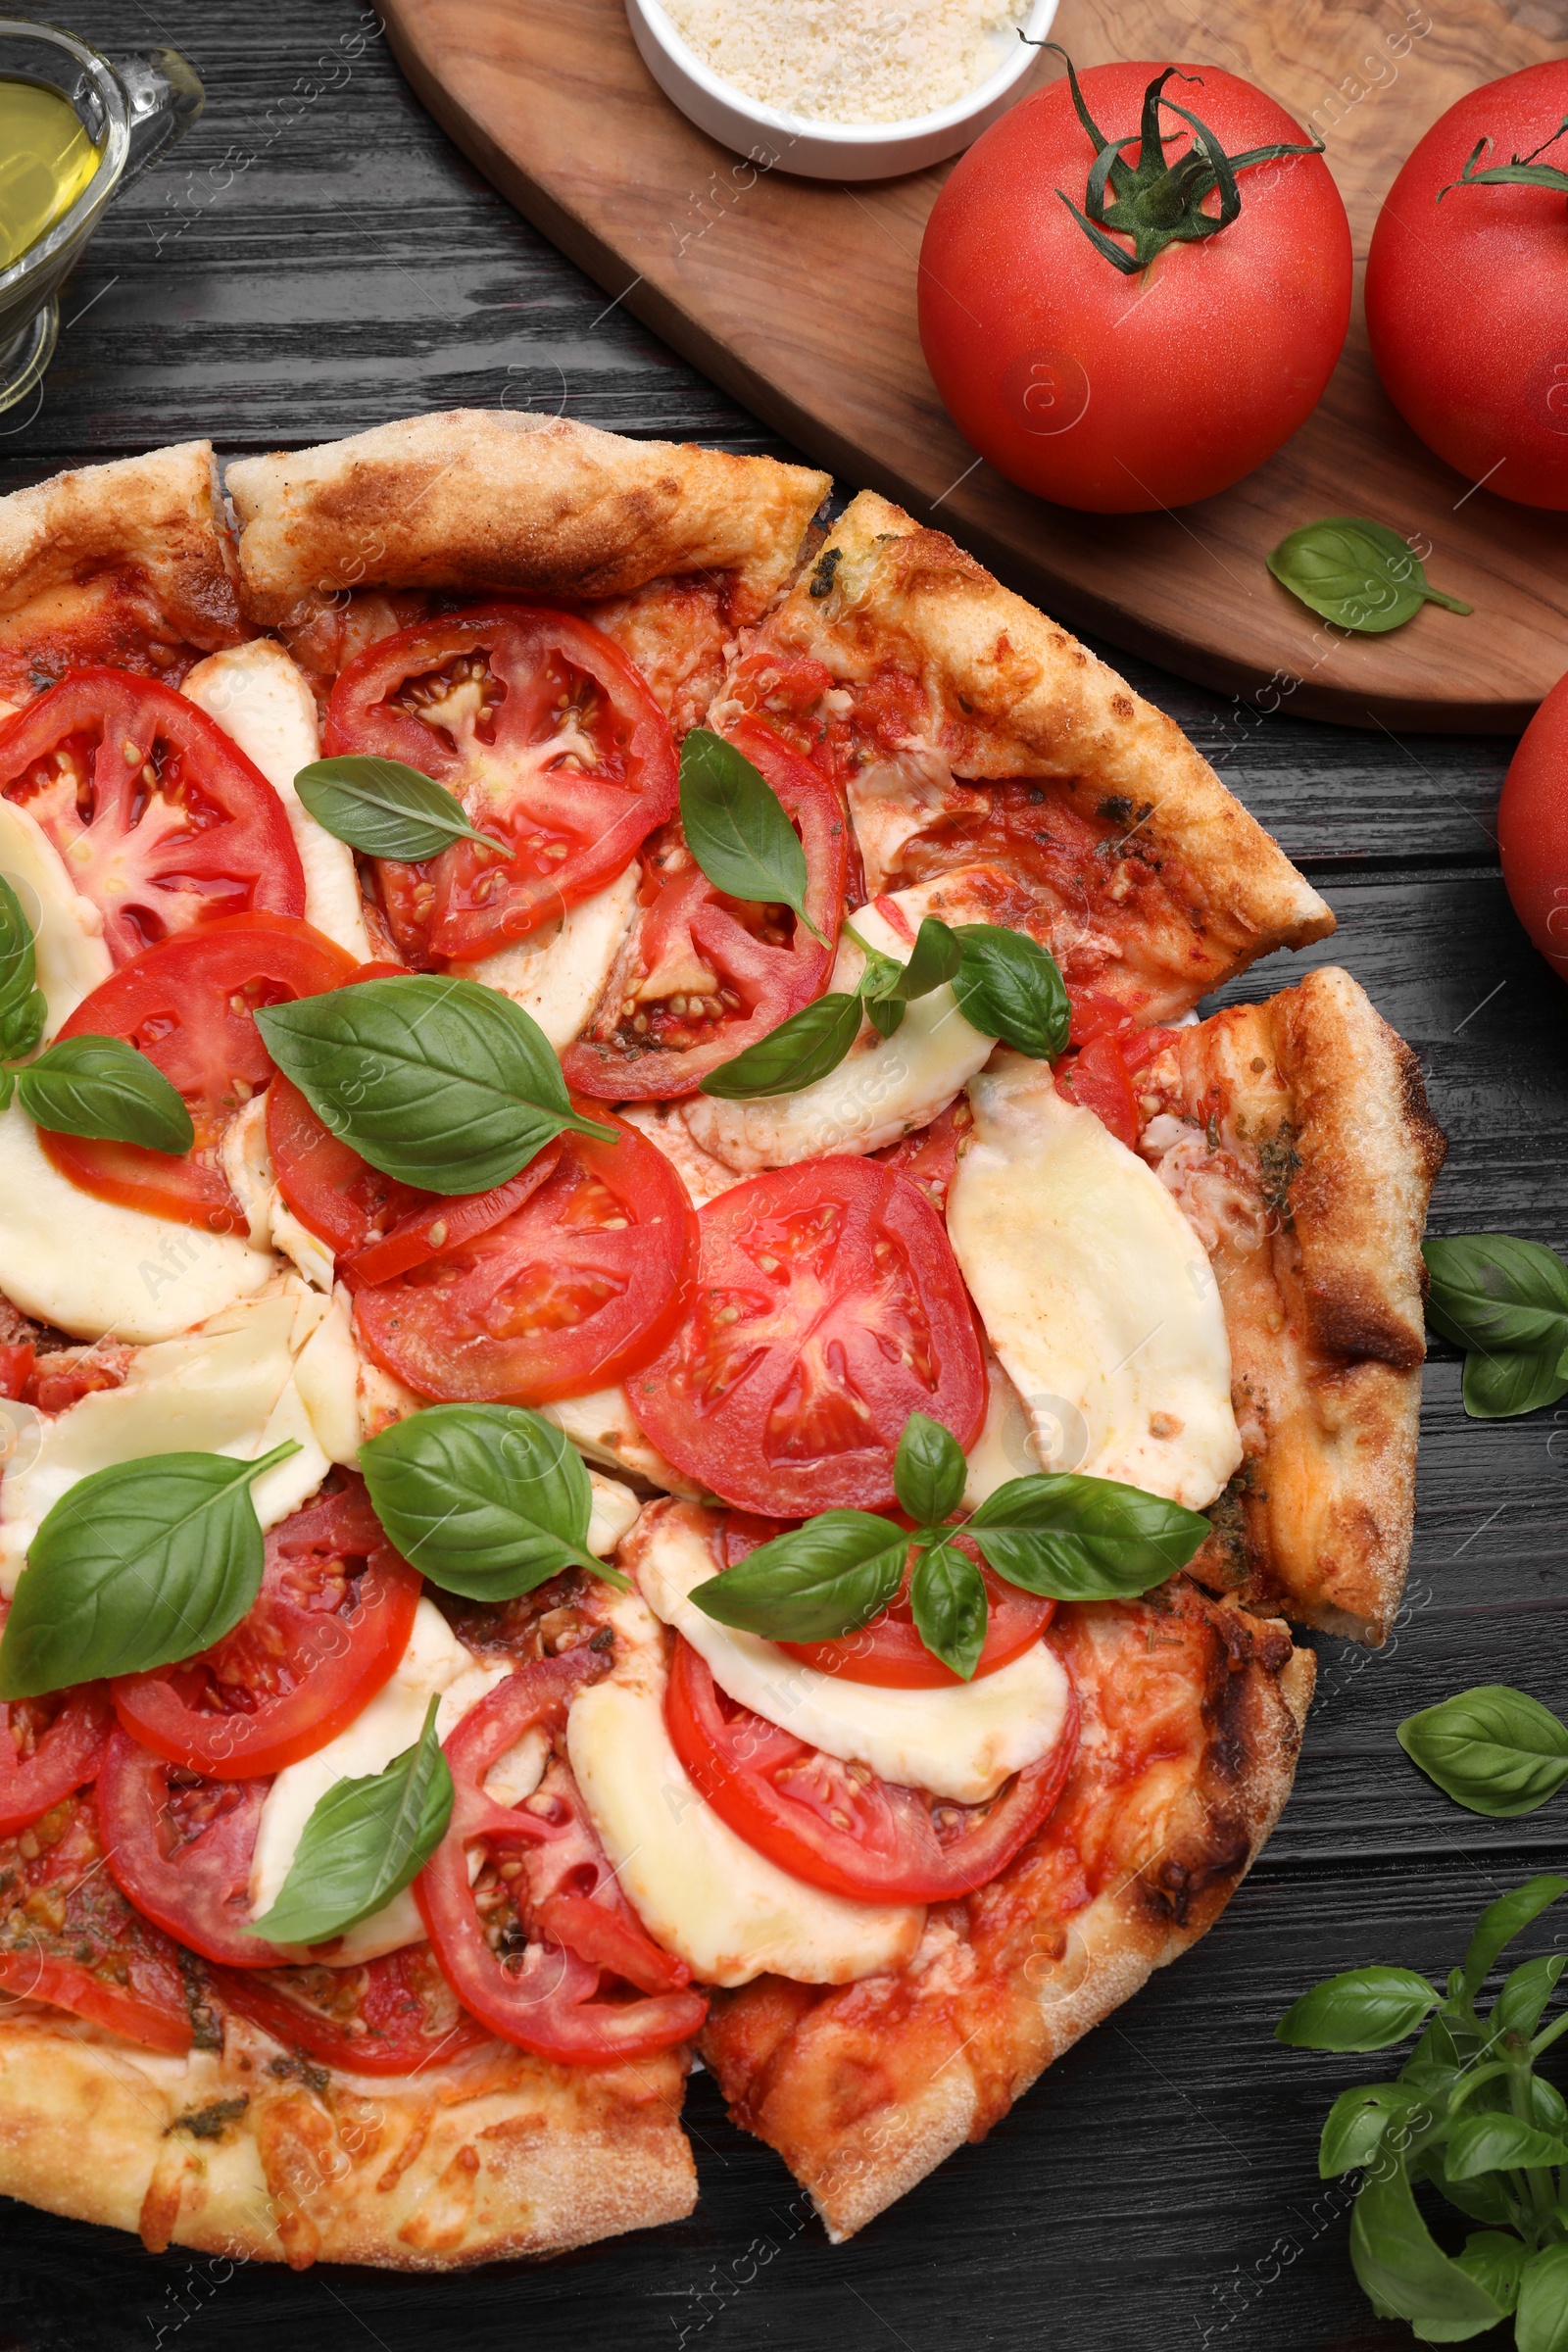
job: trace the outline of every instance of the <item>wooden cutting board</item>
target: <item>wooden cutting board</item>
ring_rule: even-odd
[[[848,486],[871,485],[947,531],[1054,614],[1266,711],[1280,707],[1348,724],[1415,729],[1516,729],[1568,663],[1568,515],[1534,513],[1470,486],[1423,449],[1386,401],[1371,366],[1357,298],[1348,347],[1317,413],[1281,454],[1229,492],[1174,514],[1090,516],[1034,500],[978,460],[945,416],[924,365],[915,329],[915,272],[922,228],[947,168],[857,188],[755,172],[695,128],[663,97],[638,58],[619,0],[382,0],[389,38],[415,88],[453,138],[517,208],[633,313]],[[1062,0],[1054,32],[1082,67],[1121,57],[1217,64],[1262,85],[1322,135],[1351,220],[1359,271],[1381,198],[1416,138],[1462,92],[1557,51],[1568,38],[1566,0],[1445,0],[1441,13],[1401,0],[1369,11],[1347,0],[1256,0],[1205,22],[1195,0]],[[1467,620],[1431,607],[1391,636],[1344,638],[1327,630],[1266,573],[1264,554],[1298,523],[1351,511],[1430,539],[1429,577],[1476,608]]]

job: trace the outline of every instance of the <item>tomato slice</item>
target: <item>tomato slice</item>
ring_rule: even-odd
[[[356,1967],[297,1966],[277,1970],[213,1971],[213,1984],[222,2000],[283,2043],[325,2066],[374,2075],[414,2075],[491,2040],[490,2032],[461,2009],[427,1944],[421,1941]]]
[[[95,1196],[217,1232],[243,1232],[248,1224],[218,1160],[222,1131],[237,1106],[267,1084],[274,1069],[253,1017],[257,1008],[325,992],[344,984],[355,968],[346,953],[302,921],[269,912],[224,918],[171,938],[132,958],[90,994],[63,1025],[61,1038],[91,1034],[126,1040],[148,1055],[184,1098],[195,1127],[195,1147],[181,1158],[123,1144],[47,1133],[41,1139],[50,1160],[79,1188]]]
[[[220,1642],[185,1662],[114,1681],[114,1709],[131,1737],[169,1762],[216,1779],[248,1779],[274,1773],[324,1746],[348,1726],[391,1676],[412,1634],[422,1580],[388,1544],[359,1478],[341,1472],[341,1488],[309,1503],[268,1533],[262,1588],[248,1615]]]
[[[810,1642],[780,1642],[777,1645],[811,1668],[855,1682],[890,1688],[924,1689],[953,1687],[962,1680],[925,1647],[913,1621],[907,1575],[899,1595],[882,1615],[856,1633],[836,1640]],[[976,1558],[986,1585],[989,1611],[987,1639],[975,1671],[975,1680],[989,1676],[1032,1647],[1050,1624],[1055,1612],[1055,1601],[1021,1592],[1001,1579]],[[973,1547],[964,1542],[958,1547],[974,1558]]]
[[[121,965],[148,947],[215,916],[259,912],[297,917],[306,909],[303,870],[282,801],[228,736],[194,704],[166,684],[109,667],[76,670],[0,728],[0,793],[36,819],[64,858],[76,888],[100,909],[111,956]]]
[[[675,1751],[696,1788],[730,1829],[794,1876],[832,1892],[866,1901],[942,1901],[971,1892],[997,1875],[1048,1818],[1063,1788],[1078,1744],[1078,1707],[1073,1694],[1061,1738],[1048,1756],[1016,1775],[987,1806],[961,1807],[887,1782],[823,1753],[735,1703],[719,1690],[706,1663],[684,1639],[677,1636],[666,1696],[666,1723]]]
[[[462,2004],[503,2038],[558,2063],[604,2064],[640,2057],[691,2038],[707,2016],[707,1998],[687,1988],[688,1970],[651,1941],[620,1894],[569,1778],[558,1765],[543,1788],[545,1810],[504,1808],[484,1793],[485,1779],[500,1757],[536,1725],[559,1734],[575,1691],[605,1670],[609,1660],[586,1645],[522,1666],[467,1715],[444,1746],[457,1791],[451,1825],[438,1850],[415,1882],[414,1891],[443,1972]],[[634,1984],[664,1987],[632,1999],[603,1998],[607,1969]],[[495,1867],[499,1851],[523,1861],[523,1875],[504,1878]],[[478,1844],[487,1852],[478,1879],[469,1885],[468,1850]]]
[[[104,1867],[106,1839],[91,1790],[52,1808],[29,1835],[30,1854],[12,1838],[0,1846],[0,1993],[10,2000],[43,2000],[148,2047],[180,2055],[189,2049],[198,2021],[211,2043],[217,2025],[204,2011],[199,1971],[157,1927],[140,1917]]]
[[[960,1139],[973,1124],[973,1114],[966,1100],[960,1096],[928,1124],[872,1156],[908,1177],[925,1195],[939,1214],[945,1215],[948,1196],[956,1170]]]
[[[31,1825],[54,1804],[95,1778],[113,1719],[104,1684],[92,1683],[44,1698],[0,1703],[0,1836],[10,1836]]]
[[[211,1960],[240,1966],[272,1966],[287,1956],[250,1931],[249,1873],[261,1810],[270,1781],[205,1778],[169,1763],[117,1727],[110,1736],[97,1782],[97,1799],[110,1872],[136,1908],[180,1942]]]
[[[586,1096],[603,1101],[668,1099],[692,1093],[712,1069],[752,1046],[823,991],[833,956],[787,908],[736,901],[717,892],[691,858],[676,825],[644,853],[643,913],[636,950],[642,977],[562,1059],[569,1084]],[[735,726],[730,738],[770,783],[800,836],[808,860],[808,909],[825,938],[835,941],[843,915],[851,836],[841,793],[829,776],[755,718]]]
[[[1120,1038],[1107,1032],[1096,1035],[1074,1057],[1055,1068],[1057,1088],[1069,1101],[1094,1111],[1108,1131],[1131,1150],[1136,1147],[1140,1124],[1137,1101]]]
[[[515,856],[466,841],[419,864],[380,860],[377,868],[386,918],[399,951],[413,961],[477,957],[530,932],[603,887],[628,864],[648,833],[670,815],[676,805],[679,773],[670,729],[642,677],[609,636],[570,612],[519,605],[476,606],[431,619],[378,641],[342,672],[334,689],[322,738],[326,755],[370,754],[402,760],[447,786],[462,801],[472,823],[512,845]]]
[[[390,1281],[437,1256],[449,1254],[509,1218],[554,1173],[561,1156],[559,1145],[551,1145],[507,1184],[473,1196],[423,1197],[419,1204],[406,1212],[383,1238],[359,1250],[340,1270],[351,1290]]]
[[[633,1412],[648,1437],[676,1466],[740,1509],[796,1519],[832,1507],[882,1508],[894,1502],[893,1458],[911,1410],[941,1421],[966,1449],[978,1436],[987,1403],[984,1364],[967,1297],[941,1219],[918,1187],[891,1167],[862,1158],[832,1157],[769,1172],[719,1197],[701,1211],[696,1303],[667,1346],[627,1387]]]
[[[342,1258],[356,1252],[382,1235],[428,1197],[372,1168],[318,1118],[300,1090],[281,1072],[276,1072],[269,1087],[267,1104],[268,1142],[282,1199],[296,1216]]]
[[[416,1266],[395,1281],[360,1290],[355,1310],[360,1342],[378,1363],[428,1398],[540,1404],[616,1383],[657,1353],[685,1310],[697,1250],[697,1221],[680,1179],[662,1153],[635,1130],[613,1118],[614,1143],[574,1135],[564,1136],[556,1168],[522,1207],[459,1248]]]

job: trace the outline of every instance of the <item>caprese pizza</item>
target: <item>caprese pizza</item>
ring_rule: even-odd
[[[1422,1327],[1419,1234],[1442,1149],[1413,1057],[1338,969],[1200,1020],[1199,1001],[1274,950],[1322,940],[1333,915],[1169,720],[940,535],[868,494],[824,527],[825,478],[807,469],[506,415],[454,413],[228,468],[225,508],[205,443],[58,477],[0,507],[0,2190],[167,2245],[425,2269],[554,2250],[686,2214],[696,2196],[679,2097],[697,2054],[845,2237],[1004,2113],[1051,2060],[1213,1923],[1288,1794],[1314,1669],[1282,1618],[1377,1642],[1396,1606],[1408,1547]]]

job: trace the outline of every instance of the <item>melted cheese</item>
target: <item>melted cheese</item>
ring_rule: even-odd
[[[205,1329],[138,1349],[122,1387],[89,1394],[59,1415],[38,1417],[29,1459],[22,1448],[0,1484],[0,1590],[10,1594],[24,1565],[26,1548],[46,1513],[80,1478],[115,1464],[181,1450],[213,1451],[250,1460],[292,1437],[302,1450],[254,1483],[251,1492],[263,1527],[272,1526],[298,1508],[325,1476],[330,1456],[318,1436],[308,1400],[298,1382],[296,1361],[326,1314],[327,1302],[292,1279],[212,1320]]]
[[[698,1499],[704,1490],[665,1461],[644,1436],[631,1411],[625,1387],[618,1385],[540,1407],[540,1416],[562,1430],[587,1460],[625,1470],[671,1494]]]
[[[518,1004],[539,1025],[552,1047],[560,1051],[576,1039],[595,1010],[636,913],[640,871],[635,861],[600,892],[570,908],[564,916],[481,958],[451,964],[454,974],[486,984]]]
[[[1243,1454],[1231,1402],[1230,1348],[1217,1287],[1203,1249],[1164,1185],[1091,1113],[1057,1095],[1048,1065],[999,1051],[990,1069],[968,1087],[975,1120],[950,1192],[947,1222],[954,1249],[996,1353],[1031,1413],[1043,1461],[1053,1468],[1119,1480],[1199,1509],[1216,1497]]]
[[[987,1800],[1011,1775],[1050,1752],[1060,1737],[1069,1699],[1068,1678],[1048,1645],[1037,1643],[1000,1671],[972,1682],[926,1690],[883,1688],[818,1672],[794,1659],[771,1642],[718,1624],[698,1608],[688,1595],[715,1574],[713,1558],[699,1531],[676,1520],[662,1527],[638,1563],[641,1588],[655,1613],[681,1633],[708,1664],[718,1686],[734,1700],[836,1758],[863,1763],[880,1778],[969,1805]]]
[[[220,1147],[220,1163],[230,1191],[246,1214],[253,1249],[275,1249],[293,1260],[302,1275],[317,1288],[329,1293],[333,1287],[335,1264],[333,1250],[313,1233],[288,1209],[277,1184],[267,1132],[267,1098],[265,1094],[251,1098],[226,1124]]]
[[[906,844],[914,835],[938,822],[950,805],[966,797],[956,785],[946,756],[935,748],[911,743],[886,758],[850,770],[847,785],[849,808],[870,897],[882,894],[899,868]]]
[[[15,1102],[0,1117],[0,1291],[25,1313],[86,1341],[111,1336],[132,1343],[162,1341],[263,1290],[276,1271],[272,1256],[235,1236],[216,1234],[98,1199],[77,1189],[46,1159],[31,1121]]]
[[[1056,1461],[1043,1458],[1028,1410],[995,1354],[986,1349],[988,1396],[986,1417],[980,1436],[967,1454],[963,1508],[970,1512],[999,1488],[1018,1478],[1061,1466]]]
[[[481,1664],[456,1637],[432,1600],[420,1597],[407,1648],[394,1673],[353,1723],[320,1750],[277,1773],[261,1810],[250,1875],[252,1914],[260,1917],[278,1896],[315,1805],[340,1781],[376,1775],[418,1739],[430,1695],[440,1694],[436,1729],[444,1741],[472,1707],[513,1671],[507,1663]],[[323,1954],[329,1966],[354,1966],[422,1938],[425,1932],[411,1890],[406,1888]],[[515,1775],[517,1800],[537,1786],[546,1758],[540,1741],[532,1779]]]
[[[680,1104],[680,1113],[699,1148],[744,1175],[831,1153],[864,1154],[880,1150],[933,1120],[984,1064],[994,1045],[962,1017],[951,987],[944,985],[911,1004],[895,1036],[883,1040],[866,1021],[848,1056],[828,1076],[792,1095],[737,1102],[697,1095]],[[872,906],[861,906],[853,916],[855,927],[872,948],[906,963],[930,896],[943,887],[936,881],[892,899],[908,929],[906,938]],[[841,941],[829,989],[838,993],[854,990],[866,960],[852,940]]]
[[[113,960],[102,937],[103,916],[92,902],[77,892],[58,852],[36,820],[9,802],[0,798],[0,872],[15,891],[33,933],[38,985],[44,993],[48,1008],[44,1036],[47,1042],[92,990],[110,975]]]
[[[679,1104],[643,1102],[625,1104],[617,1114],[636,1128],[669,1160],[680,1176],[693,1206],[700,1209],[745,1179],[698,1146],[681,1116]]]
[[[607,1613],[620,1637],[612,1674],[578,1694],[567,1721],[568,1759],[590,1815],[624,1891],[650,1933],[706,1983],[732,1987],[771,1972],[808,1984],[842,1984],[906,1965],[917,1945],[925,1915],[922,1908],[861,1904],[807,1886],[746,1844],[706,1804],[679,1764],[664,1725],[665,1642],[649,1609],[636,1595],[614,1595]]]
[[[320,757],[316,702],[305,677],[281,646],[266,637],[208,656],[188,673],[181,691],[218,723],[272,786],[283,803],[306,879],[306,919],[362,963],[372,956],[352,849],[325,831],[306,810],[294,786],[298,772]]]

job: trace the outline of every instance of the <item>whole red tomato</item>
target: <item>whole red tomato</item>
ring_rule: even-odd
[[[1097,143],[1075,112],[1073,87],[1064,79],[1027,97],[983,135],[954,169],[928,220],[918,279],[920,339],[938,390],[963,435],[1010,480],[1063,505],[1106,513],[1179,506],[1219,491],[1259,466],[1313,411],[1342,349],[1350,310],[1352,253],[1344,203],[1318,155],[1275,156],[1231,175],[1239,210],[1226,225],[1168,243],[1125,275],[1071,210],[1092,215]],[[1281,106],[1222,70],[1129,63],[1092,69],[1077,79],[1083,105],[1131,175],[1144,162],[1137,137],[1148,85],[1168,74],[1160,104],[1167,182],[1118,200],[1115,174],[1103,197],[1114,216],[1100,235],[1128,261],[1157,241],[1118,227],[1132,205],[1150,225],[1179,198],[1199,132],[1178,109],[1198,118],[1228,156],[1310,142]],[[1220,220],[1223,197],[1211,172],[1190,195],[1188,222]],[[1162,167],[1152,155],[1145,168],[1151,184]]]
[[[1560,976],[1568,980],[1568,679],[1566,675],[1546,696],[1522,738],[1509,768],[1498,809],[1498,832],[1503,875],[1514,908],[1529,937]]]
[[[1568,114],[1568,58],[1537,65],[1473,91],[1445,114],[1414,149],[1388,194],[1370,245],[1364,305],[1373,355],[1388,395],[1423,441],[1468,479],[1518,503],[1556,510],[1568,508],[1568,175],[1556,187],[1512,183],[1488,177],[1544,147],[1538,166],[1568,173],[1568,137],[1557,139]],[[1475,161],[1472,184],[1457,184],[1483,140],[1492,143]]]

